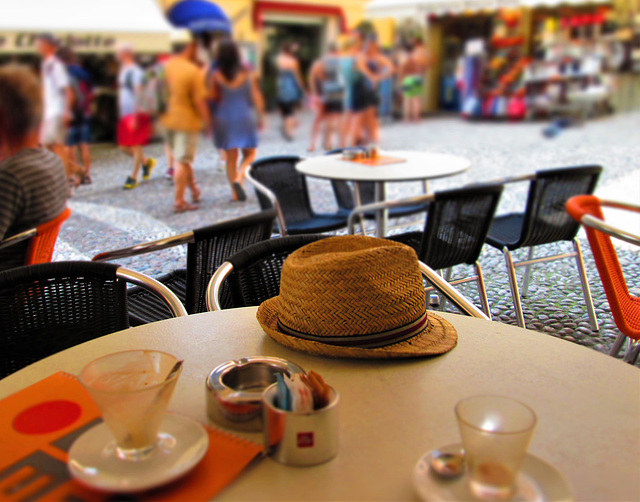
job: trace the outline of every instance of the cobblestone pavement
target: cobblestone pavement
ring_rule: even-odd
[[[396,123],[384,125],[382,146],[388,149],[413,149],[462,155],[472,160],[472,168],[464,174],[432,182],[431,189],[438,190],[554,167],[590,164],[601,164],[606,168],[596,192],[600,196],[638,203],[640,197],[640,146],[637,134],[640,124],[640,113],[628,113],[593,121],[582,127],[568,130],[553,140],[544,139],[540,133],[545,124],[471,123],[452,116],[427,119],[419,125]],[[112,146],[98,146],[93,149],[94,157],[93,185],[80,187],[70,202],[74,214],[63,228],[54,259],[89,259],[97,253],[167,236],[259,210],[253,192],[246,203],[232,202],[225,174],[218,167],[219,159],[210,142],[202,140],[195,168],[204,193],[200,211],[175,215],[172,210],[173,186],[164,177],[166,162],[161,144],[149,146],[148,153],[158,158],[158,165],[151,179],[135,190],[125,191],[121,187],[130,169],[130,160]],[[595,305],[601,327],[598,333],[590,329],[575,263],[566,260],[536,266],[529,293],[523,302],[528,327],[604,352],[608,351],[618,333],[596,271],[588,243],[582,238]],[[516,324],[505,266],[500,252],[487,246],[480,259],[484,270],[494,320]],[[270,126],[262,135],[259,156],[282,154],[309,155],[306,151],[310,117],[305,114],[298,140],[286,144],[278,135],[278,117],[271,117]],[[119,261],[123,265],[154,276],[185,265],[185,249],[172,249]],[[621,245],[618,249],[633,294],[640,295],[640,256],[635,248]],[[522,210],[526,199],[527,184],[510,185],[502,197],[499,212]],[[330,210],[335,206],[328,181],[310,180],[313,205],[320,210]],[[390,199],[421,193],[421,183],[391,184],[388,190]],[[478,303],[475,284],[460,285],[461,290]],[[570,248],[567,243],[548,246],[542,253],[558,252]],[[628,230],[640,232],[640,222],[632,220],[622,220]],[[463,266],[454,271],[454,276],[466,273]]]

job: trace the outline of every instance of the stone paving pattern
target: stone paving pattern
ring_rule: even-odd
[[[384,125],[382,147],[388,149],[411,149],[462,155],[472,160],[472,168],[464,174],[431,182],[431,190],[440,190],[503,177],[529,173],[538,169],[598,163],[606,168],[595,194],[636,203],[640,200],[640,144],[638,140],[640,113],[627,113],[590,122],[583,127],[567,130],[553,141],[541,137],[542,123],[516,123],[468,122],[454,116],[430,118],[419,124],[390,123]],[[146,150],[158,159],[158,166],[150,179],[134,190],[124,191],[122,185],[130,170],[130,160],[113,146],[95,146],[94,153],[93,185],[80,187],[69,203],[74,213],[62,229],[54,260],[89,259],[97,253],[172,235],[259,210],[255,195],[251,189],[246,203],[232,202],[225,174],[220,168],[218,155],[209,140],[202,139],[195,167],[204,194],[200,211],[178,214],[172,212],[173,186],[164,176],[167,166],[162,145],[153,144]],[[535,266],[528,297],[523,302],[527,327],[607,353],[618,334],[586,240],[581,232],[582,241],[595,305],[601,327],[598,333],[590,329],[577,269],[572,259]],[[479,262],[483,265],[494,320],[516,324],[502,253],[486,245]],[[310,155],[306,150],[311,117],[304,113],[299,139],[285,143],[278,134],[279,118],[270,116],[270,127],[262,133],[259,157],[280,154]],[[155,276],[185,266],[186,251],[181,247],[118,261],[122,265]],[[640,296],[640,254],[632,246],[620,245],[618,250],[632,293]],[[502,197],[498,213],[524,210],[528,184],[508,185]],[[309,180],[313,205],[320,211],[332,211],[335,207],[329,182],[320,180]],[[421,183],[399,183],[388,185],[388,198],[398,198],[421,193]],[[570,243],[545,246],[538,254],[570,251]],[[475,283],[458,286],[461,291],[479,304]],[[454,277],[467,273],[464,265],[454,270]],[[631,231],[640,232],[637,220],[630,220],[635,228],[625,227]],[[525,251],[516,254],[523,258]]]

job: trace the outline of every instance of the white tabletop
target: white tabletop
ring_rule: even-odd
[[[381,155],[403,159],[407,160],[401,163],[376,166],[363,165],[343,159],[341,154],[312,157],[298,163],[295,169],[306,175],[320,178],[353,181],[397,182],[427,180],[451,176],[466,171],[471,165],[470,161],[466,158],[448,154],[433,153],[416,151],[382,151]]]
[[[499,323],[445,314],[459,332],[459,344],[452,352],[436,358],[407,361],[358,361],[320,358],[297,353],[280,346],[265,335],[255,319],[255,307],[196,315],[142,326],[103,337],[52,356],[0,381],[0,399],[61,369],[75,373],[94,358],[110,352],[134,348],[164,349],[185,360],[185,367],[170,408],[200,420],[206,421],[204,381],[211,369],[225,361],[253,355],[268,355],[292,360],[307,370],[318,370],[341,394],[341,446],[337,457],[326,464],[308,468],[285,467],[268,458],[253,466],[219,496],[224,500],[415,500],[411,479],[413,467],[424,451],[460,440],[452,409],[460,398],[481,393],[495,393],[514,397],[534,407],[539,423],[529,451],[559,468],[570,482],[577,500],[636,500],[640,498],[640,370],[589,349],[556,338]],[[260,434],[243,434],[259,442]]]

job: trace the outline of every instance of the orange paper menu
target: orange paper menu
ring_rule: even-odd
[[[112,498],[112,494],[105,494],[88,489],[72,480],[66,466],[67,454],[74,440],[87,430],[100,422],[99,410],[75,376],[63,372],[59,372],[0,401],[0,501],[19,501],[23,502],[65,500],[77,502],[100,502]],[[127,496],[127,500],[150,500],[165,501],[204,500],[212,498],[235,479],[255,459],[263,452],[264,447],[211,427],[205,427],[209,433],[210,447],[202,462],[187,476],[169,485],[141,494]]]
[[[355,163],[374,167],[377,166],[396,164],[404,163],[408,160],[400,158],[387,156],[378,156],[378,157],[358,159],[342,159]]]

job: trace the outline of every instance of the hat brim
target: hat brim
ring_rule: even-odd
[[[429,311],[428,316],[428,325],[424,330],[408,340],[384,347],[376,348],[342,347],[298,338],[281,332],[278,327],[279,297],[275,297],[265,301],[260,305],[256,317],[265,332],[277,342],[291,349],[315,355],[340,358],[379,359],[408,358],[414,358],[440,355],[450,351],[456,346],[458,337],[457,332],[451,323]]]

